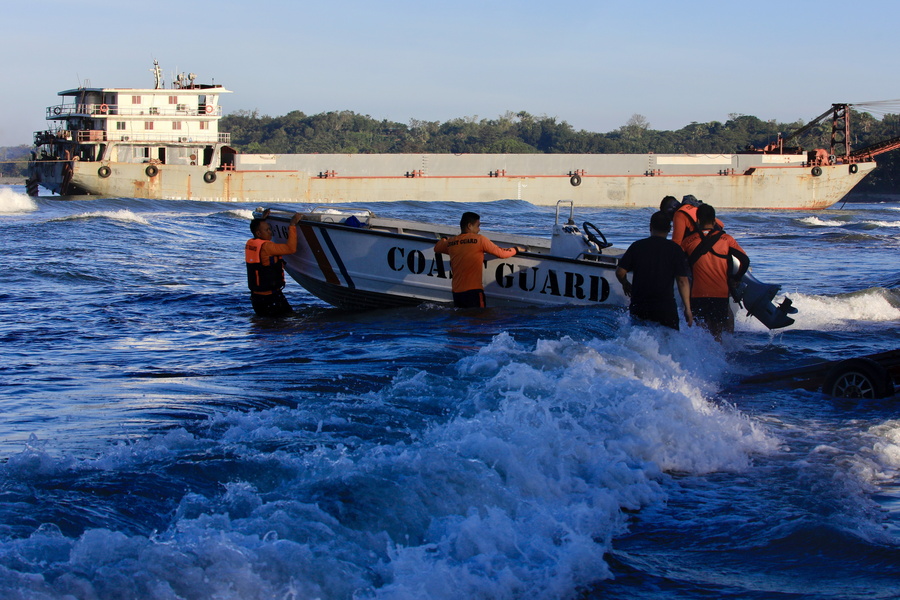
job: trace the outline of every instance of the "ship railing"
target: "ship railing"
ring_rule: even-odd
[[[34,137],[34,145],[39,146],[45,144],[50,144],[58,142],[71,140],[71,132],[64,129],[54,129],[35,132]]]
[[[150,144],[185,143],[197,144],[230,143],[231,138],[229,133],[217,133],[193,134],[175,131],[169,134],[162,134],[157,132],[149,133],[135,133],[124,131],[103,131],[106,137],[104,141]],[[90,138],[83,141],[96,141]],[[87,134],[91,132],[78,132]]]
[[[61,104],[47,107],[47,119],[61,119],[73,116],[146,116],[181,117],[220,117],[222,113],[221,107],[210,104],[201,105],[197,107],[189,106],[183,104],[167,105],[162,107],[148,106],[130,106],[99,104]]]
[[[126,131],[78,130],[74,131],[60,128],[49,130],[37,131],[34,135],[34,145],[39,145],[73,141],[79,143],[102,142],[133,142],[149,144],[183,143],[202,144],[211,144],[218,143],[231,144],[231,137],[229,133],[208,133],[192,135],[177,131],[170,134],[150,133],[131,133]]]
[[[81,142],[98,142],[107,141],[106,136],[107,132],[102,130],[78,130],[80,131],[68,132],[71,133],[75,133],[76,141]]]

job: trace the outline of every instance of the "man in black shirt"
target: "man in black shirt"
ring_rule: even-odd
[[[631,298],[629,309],[633,318],[655,322],[679,330],[678,312],[674,292],[676,282],[684,307],[684,317],[689,327],[693,321],[690,303],[690,269],[686,255],[679,245],[666,238],[672,226],[667,214],[660,211],[653,214],[650,221],[650,237],[632,243],[620,260],[616,273],[625,294]],[[629,283],[626,276],[629,271],[633,273],[633,283]]]

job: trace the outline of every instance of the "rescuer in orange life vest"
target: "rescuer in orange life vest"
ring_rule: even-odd
[[[477,308],[486,306],[483,288],[484,254],[488,253],[500,258],[508,258],[525,249],[518,247],[503,249],[497,246],[486,237],[480,234],[480,216],[473,212],[465,212],[460,219],[461,234],[450,238],[443,238],[433,246],[435,253],[448,253],[450,257],[454,306],[458,308]]]
[[[711,205],[703,204],[697,210],[698,230],[684,238],[682,246],[687,254],[693,275],[690,296],[691,307],[697,321],[706,328],[719,340],[723,331],[734,332],[734,315],[730,306],[731,289],[744,274],[750,266],[749,258],[734,238],[716,227],[715,209]],[[739,265],[736,273],[732,272],[732,256],[736,259]]]
[[[685,195],[681,204],[674,196],[667,196],[661,201],[660,210],[668,215],[672,221],[672,241],[684,247],[683,243],[685,238],[697,230],[697,209],[704,203],[691,195]],[[716,229],[724,231],[724,224],[717,218],[715,222]]]
[[[269,214],[268,208],[260,218],[254,218],[249,225],[254,237],[245,244],[245,259],[252,306],[257,315],[268,317],[278,317],[290,314],[293,310],[282,291],[285,284],[283,255],[292,254],[297,250],[297,238],[296,225],[301,219],[299,212],[293,215],[288,228],[288,238],[286,243],[281,244],[270,241],[273,237],[271,226],[266,219]]]

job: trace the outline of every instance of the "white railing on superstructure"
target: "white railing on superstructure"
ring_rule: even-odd
[[[133,133],[121,131],[112,131],[104,132],[96,132],[107,135],[104,141],[142,143],[149,144],[172,143],[222,143],[227,144],[231,143],[230,133],[205,134],[169,133],[165,134],[155,133]],[[94,132],[79,132],[78,141],[96,141],[93,137],[86,135],[83,139],[81,134],[89,134]]]
[[[62,129],[48,131],[36,132],[36,145],[65,140],[73,140],[81,143],[92,142],[126,142],[144,144],[166,144],[170,143],[207,144],[218,143],[231,144],[230,133],[196,133],[192,134],[175,132],[162,134],[157,132],[147,133],[134,133],[116,130],[111,131],[95,130],[85,130],[73,131]]]
[[[60,119],[72,116],[151,116],[174,117],[200,117],[204,116],[215,117],[221,116],[221,107],[208,104],[200,108],[183,105],[168,105],[161,107],[109,105],[103,104],[62,104],[47,107],[47,119]]]

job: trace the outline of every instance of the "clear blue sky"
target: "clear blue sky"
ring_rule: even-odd
[[[0,146],[30,144],[33,131],[46,128],[45,108],[59,101],[56,92],[86,84],[98,87],[152,87],[151,62],[158,59],[168,82],[176,72],[196,72],[199,81],[221,84],[234,92],[223,99],[226,113],[246,109],[277,117],[295,109],[311,114],[340,109],[408,124],[411,120],[444,121],[458,117],[495,118],[509,111],[554,117],[580,130],[607,132],[624,125],[633,114],[642,114],[654,129],[678,129],[692,122],[725,121],[732,112],[785,122],[813,119],[835,102],[899,99],[900,1],[874,0],[853,5],[844,1],[762,0],[756,2],[581,0],[541,1],[275,0],[198,2],[113,0],[5,0],[2,12],[6,31],[0,41],[3,80]]]

